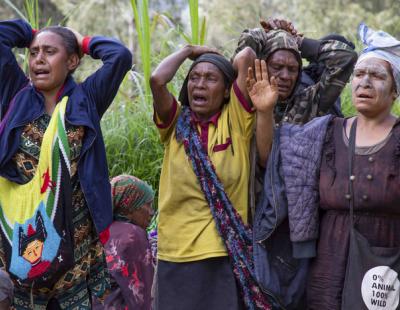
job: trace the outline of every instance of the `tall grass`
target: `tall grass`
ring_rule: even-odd
[[[17,14],[20,18],[27,19],[23,13],[14,5],[12,1],[6,0],[3,1]]]
[[[35,29],[40,29],[39,18],[39,11],[38,0],[25,0],[24,7],[26,14],[27,19],[31,26]]]
[[[158,188],[159,175],[163,154],[163,148],[160,142],[158,133],[152,121],[152,107],[144,101],[138,96],[132,98],[130,93],[125,93],[125,90],[132,88],[132,79],[125,79],[121,86],[121,90],[115,99],[113,104],[103,118],[102,123],[102,129],[106,146],[107,156],[110,176],[115,176],[121,174],[132,174],[148,182],[154,189]]]
[[[187,34],[178,27],[176,27],[176,30],[180,35],[188,44],[199,45],[204,45],[206,40],[207,32],[207,25],[205,16],[202,19],[201,25],[199,22],[199,7],[198,0],[188,0],[190,15],[191,37]]]
[[[198,0],[189,0],[190,18],[191,23],[192,43],[198,45],[199,43],[199,30],[198,26],[199,22],[198,9]]]
[[[128,174],[133,175],[149,183],[155,191],[154,206],[158,207],[158,191],[162,160],[164,151],[159,139],[158,131],[152,121],[152,106],[138,96],[133,97],[129,94],[125,94],[125,90],[132,88],[132,79],[125,79],[113,104],[104,116],[101,123],[106,149],[110,178],[122,174]]]
[[[39,5],[38,0],[25,0],[24,5],[24,12],[18,9],[12,2],[8,0],[4,0],[7,5],[9,5],[18,16],[26,20],[30,24],[33,29],[41,29],[40,20],[40,16]],[[19,54],[17,55],[24,60],[22,65],[23,69],[27,74],[28,70],[28,50],[24,50],[24,54]],[[51,23],[51,18],[46,22],[46,26]]]
[[[145,95],[144,99],[149,105],[151,101],[151,94],[149,81],[151,72],[151,47],[150,22],[148,0],[131,0],[131,5],[134,15],[135,24],[137,33],[140,50],[141,61],[144,79],[143,84],[144,82]]]

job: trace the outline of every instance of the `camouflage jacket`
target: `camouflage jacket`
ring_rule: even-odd
[[[292,40],[288,40],[281,38],[275,41],[270,40],[270,35],[260,28],[244,30],[239,39],[237,48],[235,54],[247,46],[251,47],[255,52],[259,59],[266,59],[274,51],[280,48],[289,49],[300,52],[301,58],[305,58],[310,62],[323,63],[325,68],[320,77],[319,81],[307,87],[300,83],[301,75],[299,74],[297,84],[293,93],[289,98],[276,104],[274,112],[275,120],[277,124],[283,121],[295,124],[304,124],[316,117],[328,114],[350,77],[357,59],[357,53],[348,45],[339,41],[329,40],[323,41],[304,38],[299,47],[294,45]],[[258,165],[255,137],[253,139],[250,154],[251,160],[249,190],[249,200],[250,212],[254,215],[255,211],[255,207],[260,198],[263,189],[264,169]]]
[[[357,58],[357,53],[348,45],[339,41],[329,40],[323,41],[304,38],[299,48],[301,56],[311,62],[324,63],[325,69],[320,78],[315,84],[305,88],[299,83],[300,75],[295,89],[290,97],[284,101],[279,101],[274,109],[275,120],[278,124],[282,121],[298,124],[303,124],[309,121],[315,117],[325,115],[336,101],[351,75]],[[265,59],[267,55],[267,50],[271,50],[271,42],[267,42],[268,36],[263,29],[258,28],[246,30],[241,34],[236,51],[236,53],[247,46],[251,47],[256,53],[258,58]]]

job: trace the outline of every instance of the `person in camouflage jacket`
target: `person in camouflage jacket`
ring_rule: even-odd
[[[357,59],[357,55],[350,44],[335,40],[313,40],[299,35],[290,22],[283,20],[271,20],[260,24],[264,28],[248,29],[244,30],[240,37],[236,53],[248,46],[254,50],[258,58],[266,60],[267,66],[266,70],[271,84],[277,84],[278,90],[278,99],[274,108],[273,117],[276,125],[285,122],[296,124],[304,124],[316,117],[328,114],[350,77]],[[272,157],[268,163],[268,170],[263,184],[265,171],[261,168],[267,165],[267,158],[270,151],[258,149],[259,158],[256,157],[255,143],[251,149],[250,197],[250,207],[253,215],[256,214],[253,224],[254,234],[253,245],[255,256],[255,266],[258,282],[266,289],[272,292],[288,309],[301,309],[305,308],[303,296],[308,267],[308,258],[295,258],[289,233],[289,223],[286,219],[288,210],[285,185],[280,177],[282,167],[279,153]],[[302,58],[307,59],[309,63],[321,64],[324,68],[317,80],[308,87],[301,83],[302,67]],[[258,125],[256,135],[260,138],[267,139],[267,133],[271,128],[271,123],[266,123],[265,131]],[[267,197],[270,189],[274,196],[274,204],[263,204],[265,200],[260,199],[262,191]],[[264,231],[268,232],[267,237],[258,238]],[[268,231],[268,224],[274,226]],[[254,205],[258,202],[257,211]],[[289,271],[287,266],[291,266]]]
[[[295,124],[304,124],[316,117],[330,113],[334,104],[351,76],[358,55],[354,50],[354,45],[344,40],[316,40],[304,37],[298,33],[291,22],[281,19],[271,19],[267,21],[261,21],[262,28],[248,29],[244,30],[240,36],[234,56],[248,45],[254,50],[258,58],[266,60],[269,77],[276,76],[279,92],[279,97],[274,110],[274,120],[277,125],[283,121]],[[264,171],[262,167],[266,166],[266,152],[257,152],[253,141],[250,154],[251,160],[249,203],[252,215],[254,214],[256,205],[259,199],[263,187]],[[316,63],[325,68],[321,73],[318,81],[307,87],[301,82],[302,70],[302,58],[307,59],[309,63]]]
[[[283,121],[298,124],[304,124],[317,116],[321,116],[326,114],[339,96],[350,76],[357,58],[357,54],[350,45],[340,41],[332,40],[316,40],[304,37],[298,34],[291,22],[275,19],[267,22],[261,21],[262,28],[246,29],[241,34],[235,54],[247,46],[251,47],[256,53],[257,57],[267,61],[268,73],[269,77],[274,76],[278,79],[279,98],[274,110],[275,122],[279,123]],[[326,66],[319,79],[315,84],[305,88],[300,85],[300,80],[302,68],[302,57],[311,62],[322,63]],[[283,57],[276,57],[283,52]]]

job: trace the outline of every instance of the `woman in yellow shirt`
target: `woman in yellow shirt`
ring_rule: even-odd
[[[251,232],[247,225],[249,162],[250,141],[254,130],[255,110],[257,115],[257,126],[272,120],[265,116],[274,107],[269,102],[276,102],[278,94],[276,83],[269,84],[267,74],[261,75],[265,62],[256,60],[254,53],[249,47],[237,54],[232,64],[212,48],[198,46],[187,46],[164,59],[152,74],[151,85],[154,101],[154,120],[158,128],[165,151],[159,189],[158,262],[156,307],[163,310],[196,309],[241,309],[244,305],[251,310],[256,304],[268,310],[269,304],[253,279],[251,247]],[[194,61],[183,84],[178,102],[168,90],[167,85],[172,79],[183,62],[188,58]],[[256,95],[256,87],[268,87],[272,89],[270,93],[276,99],[264,101]],[[256,68],[255,77],[251,68],[254,62]],[[261,148],[269,147],[257,141]],[[254,94],[250,103],[249,91]]]

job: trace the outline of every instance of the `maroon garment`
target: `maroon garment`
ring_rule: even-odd
[[[321,210],[320,235],[317,252],[317,256],[312,262],[307,290],[308,309],[340,309],[342,289],[344,281],[349,245],[349,210],[347,192],[348,194],[348,151],[343,139],[343,119],[335,119],[328,130],[323,150],[320,174],[320,204]],[[372,246],[393,247],[400,247],[400,138],[400,127],[397,121],[391,136],[385,145],[375,153],[367,155],[355,155],[354,166],[354,192],[355,226],[368,240]]]
[[[96,300],[94,300],[93,307],[94,310],[106,309],[113,310],[150,310],[152,301],[151,293],[154,271],[150,246],[147,237],[146,231],[140,227],[129,223],[119,222],[115,221],[110,227],[110,237],[105,246],[106,258],[108,267],[114,281],[112,293],[108,295],[103,306]]]

